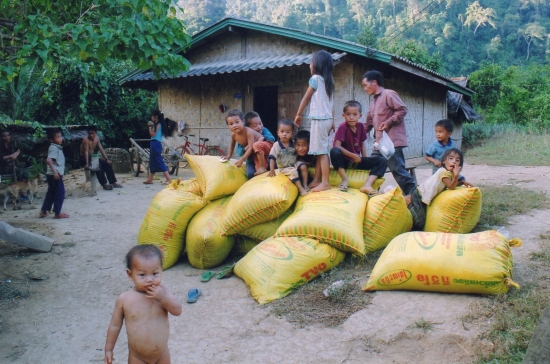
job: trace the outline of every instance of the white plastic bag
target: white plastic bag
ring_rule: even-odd
[[[390,159],[394,154],[395,152],[395,148],[392,141],[391,140],[385,131],[382,131],[382,137],[378,143],[375,142],[374,145],[386,159]]]

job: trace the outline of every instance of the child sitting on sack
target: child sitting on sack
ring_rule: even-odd
[[[303,186],[298,173],[296,152],[293,138],[295,131],[295,124],[289,119],[281,119],[278,123],[277,130],[278,140],[272,147],[268,157],[270,164],[270,170],[268,174],[269,178],[275,176],[275,162],[276,162],[279,172],[288,177],[297,187],[301,196],[304,196],[310,191]]]
[[[373,189],[372,184],[378,177],[382,177],[385,173],[387,166],[386,159],[381,155],[375,155],[367,158],[365,142],[367,138],[365,125],[359,121],[362,115],[362,107],[360,103],[356,101],[347,101],[344,106],[342,115],[346,121],[338,127],[334,137],[333,147],[330,152],[330,158],[333,166],[340,176],[342,180],[339,186],[339,190],[344,192],[348,190],[348,179],[346,173],[346,169],[370,170],[369,176],[362,187],[360,187],[360,191],[369,195],[375,195],[378,193]]]
[[[455,190],[456,186],[463,185],[467,187],[472,187],[474,186],[465,180],[459,181],[459,177],[463,166],[463,153],[458,149],[452,148],[446,150],[441,157],[441,167],[430,177],[411,192],[410,202],[408,201],[408,206],[413,218],[413,225],[412,230],[422,231],[424,227],[426,218],[426,211],[427,207],[436,196],[445,189]]]
[[[231,157],[236,144],[241,145],[245,150],[244,154],[235,162],[236,167],[241,167],[251,155],[252,155],[257,166],[254,175],[258,175],[266,172],[266,167],[267,167],[265,155],[269,149],[266,149],[255,143],[265,140],[261,134],[249,127],[246,127],[244,123],[244,115],[242,111],[236,109],[232,109],[226,115],[226,122],[231,132],[231,141],[228,156],[224,158],[223,156],[221,160],[229,160]]]
[[[264,151],[264,154],[268,154],[275,141],[275,138],[268,129],[264,127],[259,114],[253,111],[251,111],[244,115],[244,122],[245,126],[250,128],[261,134],[265,140],[255,142],[252,148],[255,150],[260,150]],[[254,155],[251,155],[246,161],[246,175],[248,179],[253,178],[256,173],[258,166],[255,161]],[[251,146],[242,147],[239,143],[237,146],[237,154],[240,156],[244,155],[245,151]]]

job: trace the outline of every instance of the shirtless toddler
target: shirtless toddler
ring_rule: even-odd
[[[254,150],[254,148],[246,148],[248,145],[253,146],[255,142],[264,140],[264,138],[261,134],[250,128],[244,126],[244,115],[240,110],[234,109],[228,112],[226,116],[226,122],[231,132],[231,141],[228,156],[224,159],[229,160],[231,157],[236,143],[237,143],[247,150],[245,152],[235,163],[236,167],[241,167],[242,165],[253,152],[256,159],[257,158],[259,166],[256,171],[256,175],[266,172],[266,162],[265,155],[260,151]]]
[[[128,363],[145,364],[166,364],[171,362],[168,346],[169,328],[168,312],[177,317],[181,314],[182,308],[181,304],[168,288],[161,283],[162,271],[162,253],[156,245],[139,245],[132,248],[126,255],[127,272],[128,276],[135,284],[134,289],[120,294],[116,301],[114,310],[107,334],[104,364],[111,364],[113,360],[113,350],[124,321],[126,325],[129,352],[128,357]]]

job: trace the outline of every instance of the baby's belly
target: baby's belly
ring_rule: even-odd
[[[149,323],[135,326],[131,325],[127,325],[128,345],[130,350],[142,360],[148,362],[155,362],[167,348],[167,346],[169,335],[169,326],[167,320],[166,322],[155,324]]]

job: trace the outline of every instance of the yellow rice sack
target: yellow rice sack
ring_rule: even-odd
[[[186,245],[187,255],[190,263],[194,268],[205,269],[215,267],[219,265],[226,259],[234,245],[234,236],[221,236],[220,231],[222,217],[232,196],[215,200],[210,202],[192,218],[188,225],[186,236]]]
[[[240,232],[240,235],[246,236],[260,241],[273,237],[280,225],[292,214],[293,210],[294,209],[290,208],[276,219],[258,224],[245,229]]]
[[[313,238],[342,250],[361,256],[365,254],[362,230],[366,207],[368,199],[367,195],[356,189],[350,188],[347,193],[334,189],[308,194],[298,198],[294,211],[281,225],[276,232],[275,236],[299,236]]]
[[[138,245],[145,244],[155,244],[164,252],[163,269],[167,269],[174,265],[180,256],[184,248],[184,244],[185,231],[191,218],[200,210],[204,207],[205,204],[202,198],[190,192],[181,192],[174,188],[175,184],[171,184],[155,195],[147,211],[138,233]]]
[[[185,155],[195,175],[200,186],[204,199],[210,201],[234,194],[247,180],[245,174],[230,161],[224,163],[220,162],[220,157],[214,156],[192,155]]]
[[[242,255],[246,254],[260,243],[262,241],[256,239],[241,235],[234,235],[235,239],[235,243],[232,250],[232,253]]]
[[[413,222],[411,214],[407,207],[401,188],[397,187],[386,193],[370,198],[367,204],[364,222],[363,223],[363,235],[365,246],[365,250],[367,254],[384,248],[395,237],[403,233],[411,230]]]
[[[273,220],[284,214],[293,204],[298,194],[298,189],[286,176],[279,174],[273,177],[267,177],[267,173],[255,177],[246,182],[235,194],[228,207],[222,223],[222,234],[226,235],[239,234],[244,230],[252,226],[265,222]]]
[[[510,286],[519,287],[512,279],[513,262],[510,247],[520,246],[522,242],[518,239],[509,240],[495,230],[471,234],[458,234],[423,232],[412,232],[403,234],[393,239],[385,249],[375,266],[368,281],[363,289],[368,291],[377,290],[410,290],[457,293],[498,294],[506,293]]]
[[[424,227],[424,231],[435,232],[458,233],[468,233],[475,227],[479,220],[481,212],[482,202],[482,195],[480,189],[475,187],[472,188],[458,187],[454,190],[445,190],[435,197],[427,208],[426,215],[426,222]]]
[[[185,180],[181,181],[178,177],[176,188],[180,191],[193,193],[199,196],[202,196],[202,191],[199,184],[197,179],[196,178],[192,178]]]
[[[243,279],[250,288],[253,297],[260,305],[286,296],[294,289],[306,283],[321,274],[328,271],[344,260],[346,254],[326,244],[322,244],[313,239],[297,237],[276,237],[262,242],[253,249],[235,265],[234,274]]]
[[[364,170],[346,169],[346,175],[348,179],[348,187],[358,189],[363,186],[367,179],[370,171]],[[337,171],[338,170],[331,169],[329,173],[329,184],[332,186],[339,186],[341,182],[341,178]],[[378,190],[385,181],[385,177],[379,177],[373,182],[372,186],[374,190]],[[313,178],[315,173],[315,168],[313,167],[308,168],[308,173],[311,178]]]

